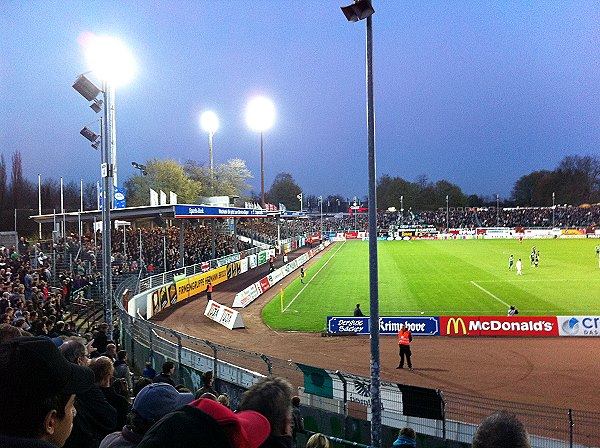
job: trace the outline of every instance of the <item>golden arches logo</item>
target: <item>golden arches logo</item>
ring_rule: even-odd
[[[459,331],[459,327],[462,328],[462,334],[465,335],[467,334],[466,326],[464,320],[460,317],[456,318],[452,317],[448,319],[446,330],[446,334],[460,334]],[[450,331],[451,325],[453,328],[453,332]]]

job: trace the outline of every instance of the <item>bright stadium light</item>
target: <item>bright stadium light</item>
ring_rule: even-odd
[[[254,130],[260,132],[261,140],[261,205],[263,209],[265,208],[264,189],[264,155],[263,132],[271,128],[275,119],[275,108],[272,102],[268,98],[262,97],[255,97],[249,101],[246,111],[246,117],[248,126]]]
[[[132,55],[125,45],[119,40],[109,36],[98,36],[87,34],[84,39],[85,52],[87,61],[91,69],[95,73],[103,80],[107,82],[113,87],[118,87],[126,84],[133,79],[137,70],[135,61]]]

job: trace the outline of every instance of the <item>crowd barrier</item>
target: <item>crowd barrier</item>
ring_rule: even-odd
[[[370,396],[370,379],[338,370],[334,371],[273,357],[267,354],[245,351],[187,335],[158,325],[139,316],[129,316],[122,304],[118,303],[122,334],[122,346],[128,352],[135,369],[141,370],[148,360],[158,370],[167,359],[177,364],[176,381],[193,390],[200,388],[202,372],[209,370],[214,372],[217,390],[228,393],[234,407],[238,404],[242,393],[263,376],[280,376],[288,379],[301,396],[306,429],[325,433],[329,436],[365,444],[369,443]],[[564,448],[600,446],[600,413],[493,400],[481,397],[388,382],[383,378],[381,389],[383,418],[382,446],[391,446],[399,427],[412,426],[419,434],[418,445],[425,448],[444,447],[468,447],[478,423],[486,416],[498,410],[506,410],[517,414],[530,432],[533,447]],[[141,287],[129,283],[116,291],[125,288],[140,291]]]

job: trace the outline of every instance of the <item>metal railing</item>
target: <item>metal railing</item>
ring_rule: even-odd
[[[289,380],[302,397],[306,430],[322,432],[330,437],[367,444],[370,436],[368,421],[370,403],[368,378],[338,371],[334,372],[315,367],[301,365],[293,361],[276,358],[263,353],[249,352],[191,336],[155,324],[140,317],[132,317],[119,305],[124,347],[137,367],[149,360],[158,368],[167,360],[174,361],[179,367],[176,372],[177,381],[193,390],[199,389],[202,371],[214,371],[218,390],[229,393],[233,407],[238,403],[243,391],[263,376],[280,376]],[[441,418],[420,417],[432,411],[407,402],[409,396],[401,392],[403,385],[382,381],[383,413],[384,432],[382,436],[384,446],[391,446],[399,427],[411,426],[418,432],[420,446],[436,446],[442,441],[466,446],[470,443],[479,423],[485,417],[499,410],[506,410],[516,414],[524,423],[530,434],[533,447],[564,448],[600,446],[600,413],[580,411],[489,399],[446,391],[429,391],[430,395],[439,396]],[[331,384],[330,390],[317,394],[307,386],[307,379],[319,374],[324,375],[324,383]]]

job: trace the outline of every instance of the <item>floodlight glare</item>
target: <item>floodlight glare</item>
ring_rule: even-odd
[[[272,127],[275,117],[275,108],[272,102],[268,98],[262,97],[255,97],[248,102],[246,113],[247,124],[250,128],[257,131],[262,132]]]
[[[114,87],[125,84],[133,78],[136,71],[136,65],[133,57],[127,48],[117,39],[107,36],[92,36],[86,42],[86,56],[91,69],[102,79]]]
[[[80,75],[72,86],[76,91],[82,95],[85,99],[89,101],[93,101],[101,92],[101,90],[95,86],[92,82],[83,75]]]
[[[202,129],[206,132],[210,134],[214,134],[218,130],[219,126],[219,120],[217,116],[214,112],[210,111],[205,111],[200,118],[200,122]]]

